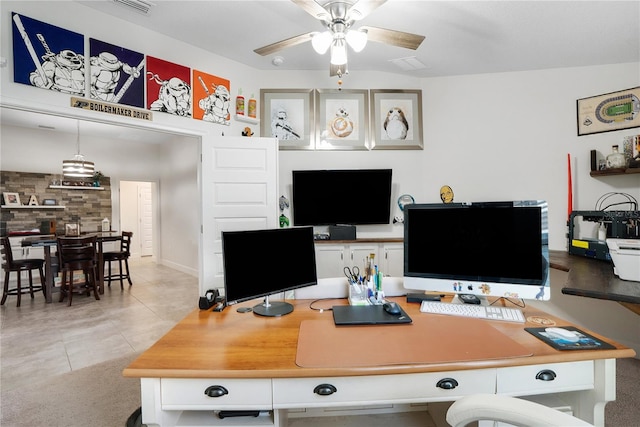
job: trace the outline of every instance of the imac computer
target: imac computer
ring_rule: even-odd
[[[270,302],[269,296],[275,294],[317,284],[317,278],[313,227],[295,227],[289,228],[222,232],[222,240],[225,296],[227,306],[264,296],[264,302],[253,307],[253,312],[258,315],[267,316],[280,316],[293,312],[293,305],[284,301]]]
[[[415,204],[404,206],[404,285],[406,289],[476,295],[481,299],[487,296],[521,299],[549,300],[550,296],[549,287],[549,266],[547,204],[543,201],[512,201],[506,202],[455,203],[445,204]]]

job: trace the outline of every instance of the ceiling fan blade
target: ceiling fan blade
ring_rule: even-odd
[[[329,22],[331,18],[327,10],[321,6],[313,0],[290,0],[295,4],[300,7],[306,12],[315,18]]]
[[[367,26],[362,26],[359,28],[367,30],[368,38],[369,41],[378,42],[400,47],[416,50],[425,38],[425,36],[399,31]]]
[[[362,19],[368,15],[387,1],[388,0],[359,0],[353,5],[352,5],[347,14],[349,18],[356,21]]]
[[[312,33],[310,32],[279,41],[262,47],[260,48],[254,49],[254,52],[262,56],[266,56],[279,51],[283,49],[297,45],[311,40]]]

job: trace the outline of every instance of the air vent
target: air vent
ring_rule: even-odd
[[[414,56],[408,57],[390,60],[393,64],[399,67],[404,71],[409,71],[423,69],[427,68],[426,65],[421,62]]]
[[[144,14],[148,14],[151,7],[156,6],[153,2],[146,0],[112,0],[117,4],[125,6],[133,9],[139,12]]]

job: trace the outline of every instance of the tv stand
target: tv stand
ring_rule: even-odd
[[[271,302],[269,300],[269,296],[266,296],[263,303],[255,305],[253,308],[253,312],[257,315],[269,317],[277,317],[282,316],[288,314],[292,312],[294,308],[292,304],[283,301]]]

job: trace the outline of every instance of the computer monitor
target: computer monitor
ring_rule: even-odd
[[[345,169],[343,170],[292,170],[292,212],[293,224],[297,226],[348,225],[363,225],[390,224],[392,181],[392,169]]]
[[[293,312],[293,305],[284,301],[270,302],[269,296],[275,294],[317,284],[317,279],[313,227],[295,227],[288,228],[222,232],[222,241],[226,305],[230,305],[265,296],[264,302],[253,307],[253,313],[264,316],[279,316]]]
[[[507,202],[496,202],[436,204],[414,204],[405,206],[404,215],[404,287],[408,289],[512,298],[546,300],[550,299],[547,206],[545,201],[511,201]]]

